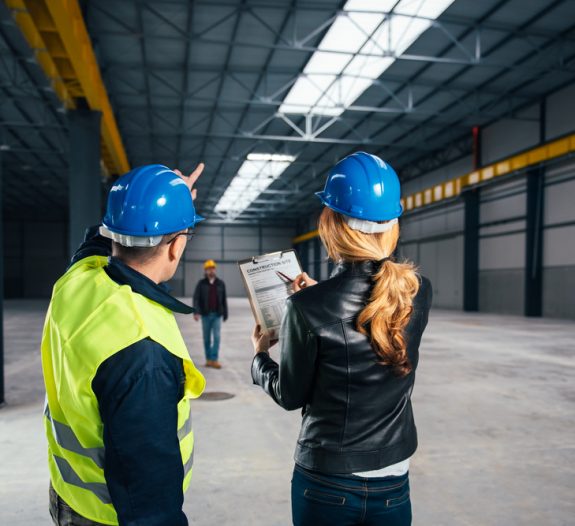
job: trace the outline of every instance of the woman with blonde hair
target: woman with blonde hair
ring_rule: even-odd
[[[402,214],[399,180],[394,170],[377,156],[358,151],[338,162],[330,172],[323,192],[317,194],[325,206],[319,220],[319,235],[330,257],[337,265],[329,280],[317,283],[304,273],[294,280],[294,295],[289,298],[279,337],[280,359],[278,364],[269,356],[270,338],[256,326],[252,338],[255,351],[251,376],[278,405],[288,410],[302,408],[302,426],[296,448],[292,488],[292,516],[294,526],[411,525],[411,507],[408,476],[409,460],[417,448],[417,438],[410,398],[414,384],[420,340],[427,323],[431,300],[431,282],[418,274],[412,263],[395,261],[394,253],[399,237],[398,217]]]

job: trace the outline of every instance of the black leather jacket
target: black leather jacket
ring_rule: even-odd
[[[279,338],[280,356],[279,366],[266,352],[257,354],[252,364],[252,377],[279,405],[288,410],[302,408],[303,421],[295,453],[296,464],[308,469],[334,474],[343,474],[380,469],[410,457],[417,448],[417,437],[410,398],[414,383],[421,337],[427,323],[432,293],[428,278],[420,277],[421,285],[412,305],[414,309],[405,331],[408,353],[414,370],[403,379],[395,375],[390,367],[380,365],[367,337],[355,330],[355,319],[366,303],[372,287],[372,277],[379,263],[367,261],[360,263],[339,265],[330,279],[294,294],[289,298]]]

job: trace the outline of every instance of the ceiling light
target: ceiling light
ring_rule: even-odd
[[[292,162],[295,160],[295,156],[283,154],[269,153],[249,153],[246,158],[251,161],[283,161]]]
[[[230,220],[234,220],[257,199],[259,195],[269,187],[285,170],[295,159],[294,156],[284,154],[268,153],[250,153],[240,167],[237,173],[216,205],[215,212],[224,216]]]

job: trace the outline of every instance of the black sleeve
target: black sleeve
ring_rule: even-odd
[[[99,225],[93,226],[87,229],[85,233],[84,240],[81,245],[80,245],[71,259],[70,266],[87,257],[98,255],[108,257],[112,255],[112,243],[110,239],[104,237],[99,234]]]
[[[294,303],[288,299],[279,337],[280,359],[279,365],[266,353],[260,353],[255,356],[252,365],[252,376],[254,383],[260,385],[269,396],[279,405],[287,410],[291,410],[303,407],[309,398],[314,378],[318,348],[317,336],[308,330],[304,319]]]
[[[200,302],[201,302],[200,298],[201,294],[201,281],[199,281],[196,286],[193,297],[193,307],[195,311],[196,314],[201,314]]]
[[[187,526],[188,522],[182,510],[184,473],[177,432],[177,405],[183,394],[184,375],[182,361],[155,342],[146,338],[112,356],[101,365],[92,383],[93,389],[97,397],[104,428],[105,463],[104,472],[109,491],[121,526]]]
[[[228,318],[228,311],[227,296],[225,284],[226,283],[222,282],[223,290],[223,318],[225,322]]]

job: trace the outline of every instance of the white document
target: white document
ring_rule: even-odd
[[[263,330],[269,333],[271,339],[277,339],[279,330],[285,309],[286,299],[292,292],[292,282],[295,277],[303,272],[295,250],[287,250],[254,257],[238,262],[256,322],[260,324]]]

